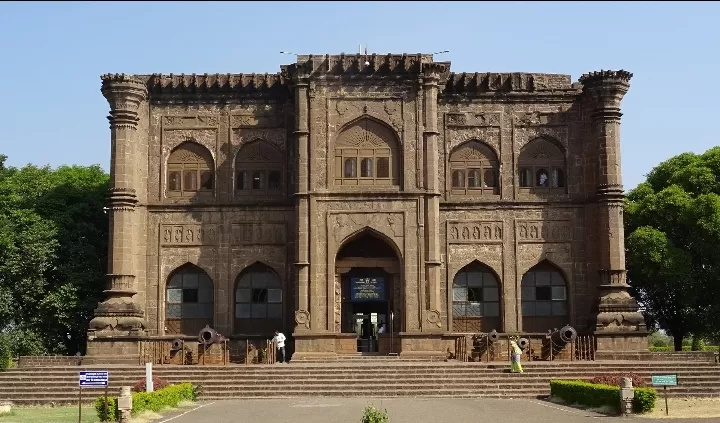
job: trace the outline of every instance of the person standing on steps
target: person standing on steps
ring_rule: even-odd
[[[285,357],[285,342],[286,338],[284,334],[276,330],[275,335],[272,340],[272,341],[277,343],[277,351],[279,356],[279,363],[286,362]]]
[[[515,340],[510,340],[511,352],[511,373],[524,373],[520,362],[522,351],[517,344]]]

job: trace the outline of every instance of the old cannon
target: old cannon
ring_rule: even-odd
[[[493,343],[497,342],[500,338],[500,334],[494,329],[488,334],[488,340],[492,343]]]
[[[566,325],[559,330],[552,332],[551,337],[554,344],[560,345],[564,345],[573,341],[577,338],[577,333],[575,329],[570,325]]]
[[[528,349],[530,345],[530,343],[529,339],[525,338],[520,338],[519,340],[518,338],[517,344],[520,349],[524,351]]]
[[[182,340],[178,338],[176,339],[174,339],[171,344],[171,351],[178,351],[182,349],[183,347],[183,340]]]
[[[224,340],[223,336],[213,329],[206,325],[199,333],[198,338],[198,342],[206,347],[207,347],[216,343],[220,343]]]

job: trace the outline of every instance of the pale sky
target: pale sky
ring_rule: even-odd
[[[719,114],[720,39],[718,2],[311,2],[291,2],[129,2],[125,3],[101,2],[0,2],[0,120],[0,154],[9,155],[9,165],[99,164],[108,170],[110,158],[110,140],[107,120],[108,106],[100,91],[101,73],[226,73],[279,72],[279,65],[293,62],[295,57],[278,53],[282,50],[300,54],[355,52],[359,44],[367,45],[370,53],[428,53],[451,50],[435,59],[451,61],[454,72],[542,72],[570,74],[574,82],[584,73],[602,69],[624,69],[635,73],[623,104],[622,143],[624,188],[634,188],[654,165],[686,150],[700,153],[718,144],[717,129],[712,126]]]

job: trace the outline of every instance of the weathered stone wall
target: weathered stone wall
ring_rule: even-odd
[[[283,281],[285,333],[293,332],[307,342],[305,352],[345,350],[352,343],[338,335],[341,305],[335,257],[345,242],[368,230],[394,248],[398,255],[402,297],[401,347],[417,352],[444,349],[441,333],[452,331],[452,284],[455,274],[474,259],[492,268],[501,282],[501,330],[522,331],[520,282],[524,272],[545,259],[558,268],[566,279],[570,322],[579,329],[594,329],[600,273],[608,290],[627,297],[622,259],[619,162],[619,103],[632,75],[622,71],[584,75],[592,96],[583,94],[583,83],[573,84],[568,75],[450,73],[450,62],[434,62],[431,55],[302,56],[276,74],[104,76],[104,89],[114,114],[114,136],[123,150],[117,174],[117,216],[132,216],[132,236],[114,228],[128,246],[112,241],[119,263],[132,262],[129,274],[111,275],[119,300],[108,301],[94,327],[108,329],[115,318],[111,311],[137,303],[144,311],[149,335],[164,334],[165,286],[172,271],[189,262],[206,271],[214,283],[214,327],[222,333],[234,333],[235,278],[245,267],[260,261],[275,271]],[[346,129],[367,121],[364,134],[352,140],[360,158],[371,134],[392,151],[392,181],[343,183],[336,149]],[[281,194],[269,196],[237,195],[235,159],[243,147],[260,138],[279,151],[283,169]],[[214,175],[214,190],[192,198],[167,195],[167,160],[173,150],[185,141],[195,141],[210,153]],[[471,140],[483,143],[497,155],[499,190],[459,195],[451,189],[450,155],[456,148]],[[536,138],[545,139],[561,153],[566,184],[543,192],[520,187],[519,160],[522,149]],[[644,327],[634,314],[626,321],[608,306],[601,323],[608,330],[632,323],[633,330]],[[136,189],[137,205],[125,206],[123,197],[128,188]],[[131,301],[121,287],[130,283],[138,292]],[[137,326],[136,311],[122,328]]]

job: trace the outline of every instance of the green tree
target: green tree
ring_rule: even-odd
[[[18,353],[50,352],[71,354],[84,348],[87,324],[105,286],[108,217],[103,210],[109,177],[99,166],[62,166],[56,169],[29,165],[20,169],[3,167],[0,159],[0,330],[14,333],[13,339],[23,338],[16,343]]]
[[[715,298],[720,292],[720,254],[716,251],[720,241],[720,146],[701,154],[685,153],[674,157],[660,164],[649,173],[646,181],[628,193],[625,210],[628,279],[639,301],[645,308],[648,323],[666,330],[673,336],[675,349],[681,351],[683,339],[690,335],[701,337],[720,330],[720,306]]]

